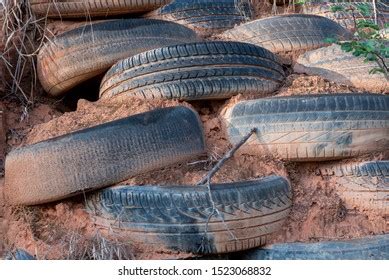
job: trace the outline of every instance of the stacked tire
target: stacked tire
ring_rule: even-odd
[[[45,43],[39,52],[37,64],[40,82],[48,95],[58,97],[70,94],[75,87],[93,78],[100,81],[99,98],[108,102],[130,102],[135,99],[151,99],[210,102],[224,100],[240,95],[242,100],[226,106],[219,114],[231,145],[238,145],[246,135],[255,130],[240,151],[250,155],[269,155],[287,162],[319,162],[319,175],[338,178],[339,190],[352,207],[373,208],[380,215],[388,215],[388,160],[368,162],[349,166],[331,162],[387,151],[389,144],[389,96],[369,93],[306,95],[285,97],[276,95],[299,56],[328,45],[325,40],[330,37],[343,40],[351,38],[351,33],[333,20],[320,16],[299,14],[275,16],[248,22],[253,16],[251,2],[230,0],[216,1],[141,1],[41,1],[29,1],[37,17],[85,20],[89,17],[101,20],[67,32]],[[128,185],[120,183],[132,177],[167,167],[195,160],[207,152],[206,141],[201,120],[196,110],[183,106],[176,106],[147,112],[82,130],[13,150],[7,155],[5,171],[5,197],[9,203],[17,205],[37,205],[69,198],[86,193],[85,206],[96,226],[106,234],[117,234],[142,248],[194,253],[198,255],[223,254],[244,251],[239,257],[265,259],[288,258],[329,258],[325,251],[334,248],[335,258],[352,258],[355,253],[343,254],[348,243],[320,244],[313,249],[308,245],[276,245],[251,253],[245,251],[264,246],[273,235],[281,230],[291,211],[293,202],[293,187],[288,178],[276,175],[235,182],[195,186],[179,185]],[[361,250],[374,251],[378,259],[388,255],[387,236],[356,241],[355,255]],[[215,34],[220,39],[203,38]],[[124,14],[132,18],[117,18]]]

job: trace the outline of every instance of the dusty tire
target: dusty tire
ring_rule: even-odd
[[[340,46],[335,44],[331,46],[310,51],[300,56],[296,61],[294,67],[294,71],[298,73],[305,73],[311,75],[317,75],[339,84],[347,85],[372,92],[389,92],[389,81],[383,73],[370,74],[370,71],[378,67],[377,63],[373,61],[369,62],[365,62],[365,59],[361,57],[357,57],[351,53],[348,53],[342,50]],[[386,63],[389,63],[389,59],[386,59]]]
[[[53,18],[78,18],[101,17],[124,14],[138,13],[151,11],[167,3],[168,0],[113,0],[35,0],[30,0],[31,10],[38,16]]]
[[[235,26],[250,20],[253,18],[254,11],[250,1],[244,0],[218,0],[214,1],[204,0],[194,0],[190,1],[184,0],[176,0],[147,15],[150,18],[158,18],[166,20],[173,21],[191,28],[204,35],[218,34]]]
[[[345,203],[346,208],[351,209],[355,209],[371,211],[375,212],[385,217],[389,218],[389,161],[373,161],[371,162],[323,165],[318,169],[318,173],[323,176],[329,176],[333,178],[337,184],[337,192]]]
[[[373,7],[371,3],[367,2],[355,2],[351,3],[318,3],[303,5],[303,13],[308,14],[312,14],[321,16],[326,17],[338,23],[345,28],[354,31],[355,29],[355,24],[354,17],[356,21],[361,20],[369,20],[373,21],[374,19]],[[378,24],[382,29],[385,23],[389,21],[389,4],[381,2],[376,2],[377,14],[377,18]],[[370,13],[364,14],[358,7],[362,5],[370,10]],[[340,10],[334,10],[335,9],[342,9]]]
[[[191,159],[205,152],[203,133],[199,116],[192,110],[182,106],[151,111],[65,135],[12,151],[6,158],[5,177],[5,199],[12,204],[33,205],[57,200],[95,189],[112,185],[135,175]]]
[[[167,47],[153,50],[139,54],[119,62],[108,71],[101,84],[100,97],[105,98],[110,98],[114,96],[136,96],[147,99],[177,99],[184,100],[223,99],[238,94],[258,93],[267,94],[275,91],[283,82],[285,75],[281,64],[275,55],[263,48],[249,44],[234,42],[203,42]]]
[[[244,24],[223,33],[221,37],[231,40],[255,44],[265,48],[279,55],[283,58],[285,63],[289,63],[297,56],[309,50],[318,48],[329,44],[325,43],[325,38],[348,38],[352,35],[348,31],[335,22],[327,18],[313,15],[290,14],[290,15],[276,16],[257,20]]]
[[[249,251],[240,255],[238,259],[251,260],[385,260],[389,259],[389,234],[384,235],[380,235],[358,239],[347,240],[343,241],[332,241],[313,243],[292,243],[276,244],[260,249]]]
[[[388,148],[389,140],[389,96],[368,94],[331,94],[329,95],[315,95],[268,98],[241,102],[226,110],[224,114],[229,139],[232,143],[236,143],[253,128],[257,128],[257,133],[241,149],[251,153],[270,154],[277,156],[285,160],[296,161],[310,161],[340,159],[355,156],[366,153],[384,151]]]
[[[212,185],[211,190],[213,201],[224,221],[218,215],[210,217],[213,211],[212,205],[207,188],[203,186],[131,186],[108,188],[91,195],[87,200],[87,207],[95,218],[96,223],[104,228],[109,228],[127,236],[132,243],[159,249],[163,247],[170,250],[198,253],[202,254],[234,252],[260,246],[265,244],[268,236],[279,229],[289,213],[291,205],[291,189],[287,180],[277,176],[270,176],[260,180]],[[205,233],[208,219],[209,219],[207,233]]]
[[[38,75],[42,85],[48,94],[53,96],[57,96],[65,92],[80,83],[103,73],[119,60],[151,49],[188,42],[196,41],[197,39],[195,32],[183,26],[169,22],[157,20],[135,19],[130,19],[126,20],[120,20],[106,21],[81,27],[62,34],[44,45],[40,51],[38,57]]]

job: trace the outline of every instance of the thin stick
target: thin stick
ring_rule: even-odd
[[[210,170],[208,174],[201,179],[197,184],[198,185],[204,185],[208,182],[209,183],[210,182],[212,177],[216,174],[228,159],[230,159],[241,146],[248,141],[252,134],[256,133],[257,129],[253,128],[245,137],[223,156],[223,158]]]

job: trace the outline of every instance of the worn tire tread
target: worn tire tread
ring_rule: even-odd
[[[120,231],[137,244],[145,244],[157,246],[165,246],[169,249],[204,254],[233,252],[263,245],[270,234],[278,229],[290,211],[292,195],[288,181],[279,176],[271,176],[259,180],[253,181],[211,185],[212,198],[216,207],[223,217],[224,221],[218,216],[209,217],[212,212],[212,204],[207,188],[203,186],[134,186],[109,188],[90,195],[87,199],[87,209],[95,218],[96,224],[104,228],[116,229]],[[237,240],[231,240],[227,228],[236,236]],[[205,231],[207,222],[209,222],[206,235]],[[206,243],[201,242],[205,235]]]
[[[220,42],[216,41],[186,44],[161,48],[142,53],[120,61],[108,71],[102,82],[100,90],[100,98],[110,98],[114,96],[137,96],[142,98],[151,99],[157,98],[189,100],[202,99],[218,99],[227,98],[240,93],[259,93],[266,94],[275,91],[283,82],[285,74],[281,64],[275,55],[260,47],[249,44],[234,42]]]

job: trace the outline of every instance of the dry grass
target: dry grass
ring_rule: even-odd
[[[6,0],[4,8],[4,20],[2,28],[4,36],[4,52],[0,55],[6,70],[5,77],[6,75],[6,97],[17,97],[23,107],[24,116],[22,116],[22,119],[27,116],[29,108],[33,105],[35,97],[35,91],[38,83],[36,67],[36,56],[45,38],[44,29],[40,22],[43,20],[37,20],[33,15],[31,11],[29,1],[25,0]]]
[[[31,235],[36,248],[35,252],[31,252],[39,260],[53,259],[72,260],[126,260],[135,259],[133,254],[134,248],[111,230],[108,237],[102,234],[99,229],[95,229],[91,232],[81,228],[72,226],[68,228],[67,222],[53,220],[53,217],[47,217],[47,208],[38,206],[30,207],[25,207],[20,206],[12,208],[12,220],[18,221],[19,227],[26,228]],[[11,252],[17,249],[25,249],[23,248],[16,248],[14,244],[7,243],[7,251]],[[18,244],[24,244],[19,240]],[[28,239],[28,244],[32,241]]]

